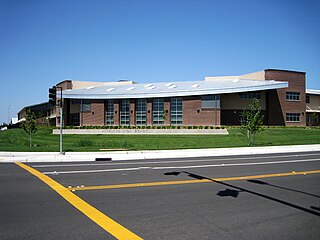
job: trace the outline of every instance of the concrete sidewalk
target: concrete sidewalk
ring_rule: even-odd
[[[113,159],[111,161],[144,159],[155,159],[178,158],[204,157],[209,156],[223,156],[244,155],[261,154],[282,153],[307,152],[320,151],[320,144],[315,145],[299,145],[279,146],[257,147],[226,148],[198,149],[168,150],[140,151],[123,151],[101,152],[68,152],[62,155],[56,152],[0,152],[0,163],[15,162],[67,162],[90,161],[94,161],[98,158]]]

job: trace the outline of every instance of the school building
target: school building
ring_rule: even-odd
[[[200,126],[240,125],[242,121],[241,115],[244,109],[248,109],[254,98],[258,99],[264,116],[264,125],[293,126],[319,125],[320,103],[320,90],[306,90],[306,72],[271,69],[267,69],[262,71],[236,76],[207,77],[200,81],[190,81],[147,83],[143,84],[128,80],[122,80],[115,82],[88,82],[69,80],[64,80],[55,86],[63,88],[63,126],[70,126],[160,126]],[[56,125],[59,126],[59,110],[58,105],[49,116],[56,118]]]

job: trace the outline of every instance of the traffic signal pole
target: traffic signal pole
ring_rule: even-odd
[[[57,94],[56,92],[58,87],[60,89],[60,99],[59,103],[60,115],[60,154],[64,154],[62,150],[63,145],[62,142],[62,137],[63,131],[62,133],[63,123],[63,109],[62,92],[62,87],[59,87],[54,86],[51,88],[49,88],[49,103],[50,103],[54,106],[56,106],[57,100]]]
[[[63,134],[62,130],[63,124],[63,108],[62,93],[62,88],[60,87],[56,87],[59,88],[60,88],[60,94],[61,92],[60,99],[60,105],[59,103],[60,111],[60,153],[58,154],[64,154],[62,148],[63,150],[62,138],[62,134]]]

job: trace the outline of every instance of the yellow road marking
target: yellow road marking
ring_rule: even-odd
[[[156,186],[173,185],[188,184],[199,183],[203,183],[215,181],[232,181],[239,180],[260,179],[262,178],[281,177],[297,175],[303,175],[320,173],[320,170],[313,170],[313,171],[291,172],[284,173],[268,174],[259,175],[243,176],[237,177],[215,178],[210,179],[192,180],[183,180],[177,181],[155,182],[141,183],[119,184],[114,185],[96,186],[90,186],[78,188],[68,188],[68,190],[73,191],[97,190],[102,189],[113,189],[126,188],[143,187]]]
[[[138,236],[124,227],[95,208],[71,192],[66,188],[60,184],[49,177],[41,173],[33,168],[26,165],[22,163],[15,163],[19,166],[32,174],[37,177],[41,180],[48,185],[72,205],[88,217],[105,230],[118,239],[130,240],[143,239]]]

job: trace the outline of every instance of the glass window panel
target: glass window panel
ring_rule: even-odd
[[[106,110],[106,125],[114,125],[114,101],[112,100],[108,100],[105,102]]]
[[[120,125],[126,125],[126,126],[130,125],[130,101],[128,100],[121,100],[120,105],[121,103],[120,110]]]
[[[183,117],[182,108],[182,98],[171,98],[170,101],[170,113],[171,125],[182,125],[182,115]]]
[[[137,99],[136,102],[136,125],[142,126],[140,125],[146,125],[146,116],[147,110],[146,112],[147,106],[147,104],[146,99]]]
[[[164,109],[164,99],[162,98],[156,98],[158,99],[153,99],[153,125],[163,125],[164,123],[163,113]]]

